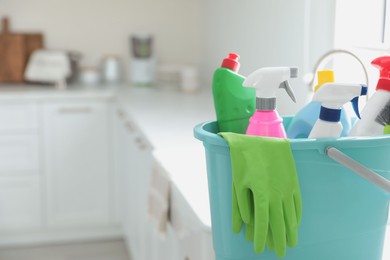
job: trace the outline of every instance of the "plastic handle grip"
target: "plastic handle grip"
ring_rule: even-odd
[[[354,160],[334,147],[327,147],[325,150],[325,154],[332,159],[342,165],[351,170],[358,175],[362,177],[388,193],[390,193],[390,181],[378,174],[374,172],[358,162]]]

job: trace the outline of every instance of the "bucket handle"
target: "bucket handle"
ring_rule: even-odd
[[[334,147],[330,146],[325,149],[325,154],[332,159],[342,165],[351,170],[355,173],[360,176],[387,192],[390,193],[390,181],[361,164]]]

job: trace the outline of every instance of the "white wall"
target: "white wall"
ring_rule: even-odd
[[[83,64],[95,65],[104,54],[118,54],[125,58],[129,57],[128,37],[133,32],[152,32],[155,36],[155,46],[159,61],[165,63],[176,63],[197,64],[200,52],[200,1],[195,0],[70,0],[0,0],[0,17],[7,14],[11,20],[11,29],[15,31],[44,31],[47,47],[53,49],[65,49],[81,51],[84,55]]]
[[[232,51],[240,54],[241,69],[240,73],[246,76],[253,71],[263,66],[297,66],[301,77],[311,70],[317,59],[325,52],[332,48],[333,44],[334,18],[334,0],[325,1],[317,0],[268,0],[215,0],[211,1],[205,0],[203,4],[203,11],[204,17],[203,21],[202,52],[202,74],[206,83],[209,84],[214,70],[219,67],[222,60],[227,53]],[[290,80],[299,102],[295,105],[281,89],[278,95],[278,109],[281,114],[293,114],[310,98],[307,86],[300,80]]]

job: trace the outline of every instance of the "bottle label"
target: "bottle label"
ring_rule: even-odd
[[[340,121],[341,113],[341,109],[332,109],[321,106],[320,114],[319,118],[324,121],[333,122],[338,122]]]

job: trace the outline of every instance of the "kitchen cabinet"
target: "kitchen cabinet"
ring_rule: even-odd
[[[199,219],[199,213],[207,213],[209,205],[201,201],[207,198],[207,181],[203,168],[202,160],[197,159],[198,150],[191,154],[192,149],[187,145],[198,142],[192,137],[191,129],[198,122],[207,117],[202,111],[209,109],[206,105],[199,109],[198,104],[212,104],[212,100],[208,101],[207,96],[189,96],[174,92],[166,92],[143,88],[136,88],[118,95],[116,114],[118,127],[122,130],[117,130],[117,153],[116,158],[123,161],[117,169],[125,178],[123,186],[126,193],[124,205],[125,215],[123,219],[124,231],[127,246],[133,260],[155,260],[168,259],[173,260],[214,259],[214,255],[211,241],[211,230],[206,218]],[[157,228],[148,215],[148,204],[151,175],[156,171],[171,178],[170,210],[166,233],[161,235]],[[183,194],[183,184],[185,189],[193,192]],[[204,156],[203,150],[199,149],[201,156]],[[192,159],[187,159],[189,153]],[[200,177],[206,181],[199,181]]]
[[[39,139],[37,134],[23,133],[19,134],[0,134],[0,176],[5,175],[34,175],[39,174],[40,167],[39,166]]]
[[[3,102],[0,107],[0,132],[13,132],[11,133],[20,132],[34,132],[34,130],[38,129],[38,105],[34,102],[21,103],[17,102]]]
[[[47,205],[47,220],[49,226],[80,226],[106,224],[110,223],[111,213],[110,205],[112,197],[110,186],[112,185],[110,171],[110,147],[108,142],[109,128],[108,119],[109,103],[97,101],[84,101],[82,102],[64,102],[48,103],[43,105],[43,130],[45,154],[44,159],[46,179]]]
[[[115,116],[114,125],[115,129],[114,134],[115,145],[114,149],[115,159],[115,181],[117,185],[117,189],[115,194],[116,198],[117,208],[116,206],[117,211],[116,215],[122,224],[124,232],[127,236],[128,241],[130,236],[132,236],[131,240],[134,241],[136,237],[135,228],[135,222],[136,220],[132,212],[134,212],[134,202],[128,199],[133,195],[134,191],[126,187],[129,179],[128,173],[132,172],[131,168],[132,164],[133,147],[132,146],[132,137],[124,125],[124,119],[125,115],[123,111],[117,110],[114,114]],[[136,251],[136,248],[131,247],[131,251]]]
[[[41,202],[41,194],[40,177],[35,175],[30,176],[18,176],[14,177],[8,176],[0,176],[0,232],[7,232],[36,229],[42,227]]]
[[[151,259],[150,254],[154,253],[150,246],[151,230],[148,226],[149,225],[147,213],[148,185],[151,173],[152,161],[152,147],[142,135],[129,115],[125,113],[123,109],[118,108],[116,112],[117,117],[116,124],[116,133],[117,145],[116,149],[118,178],[123,181],[121,187],[124,196],[123,203],[123,223],[126,242],[130,253],[135,260],[140,259]]]
[[[192,230],[198,230],[199,222],[192,210],[176,188],[172,189],[170,220],[175,222],[175,228],[169,221],[167,224],[167,229],[165,234],[159,234],[157,228],[152,222],[148,213],[149,185],[151,176],[153,171],[163,171],[158,174],[169,175],[156,159],[150,143],[137,123],[132,117],[131,111],[124,109],[119,104],[115,112],[116,118],[116,160],[118,180],[121,180],[121,188],[124,192],[123,211],[123,220],[124,234],[128,250],[134,260],[159,260],[163,259],[178,260],[203,259],[213,259],[213,254],[211,244],[211,232],[206,232],[207,236],[202,232]],[[179,228],[180,234],[177,233]]]
[[[115,213],[115,199],[114,194],[117,185],[114,181],[112,147],[112,114],[113,92],[104,93],[100,92],[69,91],[59,92],[55,90],[38,89],[22,95],[18,92],[11,91],[7,94],[0,95],[0,246],[28,245],[32,244],[121,237],[122,233],[119,221]]]
[[[135,214],[137,218],[136,226],[137,228],[137,234],[139,241],[139,258],[135,259],[153,259],[152,254],[157,252],[153,247],[152,239],[155,237],[152,233],[153,231],[148,214],[148,199],[149,185],[152,169],[152,149],[145,138],[138,134],[133,140],[133,145],[136,150],[136,155],[133,160],[134,160],[133,171],[135,173],[130,180],[135,188],[135,198],[130,197],[129,200],[137,203],[135,210]]]
[[[6,102],[0,105],[0,231],[11,232],[14,230],[29,230],[42,227],[41,179],[40,168],[40,150],[38,128],[37,109],[37,105],[32,103]]]
[[[172,176],[189,176],[187,171],[179,168],[164,168],[166,160],[177,162],[178,153],[187,153],[179,147],[186,144],[185,134],[193,139],[189,129],[204,116],[194,112],[194,107],[205,100],[169,92],[157,92],[153,89],[135,88],[128,93],[99,90],[69,90],[28,89],[24,96],[14,90],[4,91],[0,96],[0,246],[9,246],[68,242],[125,237],[129,250],[134,260],[152,260],[169,259],[173,260],[204,259],[211,255],[209,250],[211,237],[210,230],[201,222],[181,189],[173,189],[171,200],[171,218],[164,238],[160,235],[148,216],[149,183],[155,164],[161,165],[156,169],[165,171]],[[164,116],[179,111],[169,125]],[[153,104],[160,110],[150,109],[149,104]],[[176,185],[173,177],[172,186]]]

